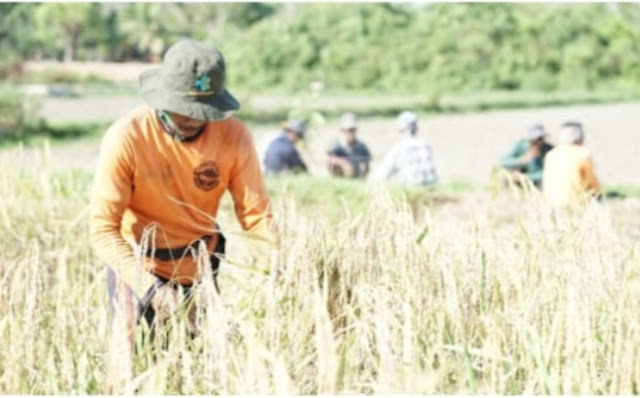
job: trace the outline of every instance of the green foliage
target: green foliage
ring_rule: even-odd
[[[85,75],[66,70],[51,68],[36,72],[26,72],[21,74],[21,75],[12,81],[16,83],[43,84],[80,84],[84,85],[91,84],[98,84],[102,86],[114,86],[113,82],[96,74],[90,73]]]
[[[24,3],[20,4],[14,3],[0,3],[0,53],[3,55],[0,58],[0,76],[16,73],[16,65],[20,62],[20,58],[25,56],[35,44],[35,40],[32,34],[34,27],[33,19],[31,13],[32,5]]]
[[[513,4],[434,4],[415,9],[405,5],[372,4],[328,5],[309,4],[298,7],[295,18],[272,18],[266,20],[226,47],[234,67],[231,77],[239,84],[248,84],[258,90],[277,85],[298,89],[314,79],[323,79],[329,88],[352,89],[371,88],[401,92],[473,92],[489,90],[525,90],[529,91],[574,90],[633,87],[637,89],[640,73],[632,68],[640,53],[637,43],[640,36],[638,25],[625,20],[624,13],[601,4],[543,5]],[[256,47],[262,50],[257,54],[250,52]]]
[[[308,120],[312,112],[316,120],[320,117],[325,119],[334,118],[347,111],[355,112],[362,117],[395,117],[403,110],[410,109],[426,114],[477,112],[489,110],[533,108],[582,104],[598,104],[639,100],[640,92],[628,89],[612,91],[558,91],[554,92],[512,91],[465,92],[432,96],[421,94],[392,95],[370,94],[360,92],[351,94],[346,101],[343,93],[328,93],[323,96],[323,100],[316,103],[307,100],[293,109],[288,103],[271,107],[254,107],[243,104],[237,115],[244,120],[254,123],[276,123],[291,115],[299,115]]]
[[[188,37],[217,43],[225,54],[229,68],[229,84],[246,91],[283,90],[293,91],[305,89],[311,81],[320,80],[331,90],[370,90],[378,92],[421,93],[437,99],[441,94],[496,91],[522,91],[531,92],[640,90],[640,7],[636,4],[580,4],[436,3],[432,4],[374,3],[332,4],[328,3],[286,4],[242,3],[161,3],[9,4],[0,5],[0,49],[7,55],[0,65],[0,70],[19,58],[98,59],[115,61],[136,60],[159,61],[167,48],[179,38]]]

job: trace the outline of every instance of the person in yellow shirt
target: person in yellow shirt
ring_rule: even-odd
[[[215,277],[219,263],[219,257],[224,251],[224,238],[215,222],[221,197],[227,190],[231,194],[237,219],[244,230],[266,232],[271,218],[269,202],[251,132],[231,113],[239,108],[239,103],[225,87],[225,62],[222,53],[214,46],[192,40],[181,40],[168,49],[161,67],[143,72],[140,77],[140,92],[147,105],[135,109],[115,122],[104,135],[92,188],[90,204],[90,232],[92,244],[99,258],[108,265],[109,291],[112,303],[122,303],[126,311],[130,335],[138,322],[144,318],[151,326],[162,314],[169,315],[182,299],[179,292],[188,292],[193,284],[199,281],[204,273],[202,258],[206,259]]]
[[[585,204],[589,199],[600,195],[600,186],[594,170],[594,166],[591,153],[584,145],[584,131],[582,125],[577,122],[567,122],[562,125],[559,132],[558,145],[546,155],[543,175],[543,194],[548,203],[555,208],[569,208]]]

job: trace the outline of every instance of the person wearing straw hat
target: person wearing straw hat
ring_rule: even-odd
[[[185,38],[167,49],[161,67],[143,72],[140,77],[140,93],[146,104],[130,112],[112,124],[103,137],[91,193],[90,214],[90,232],[92,244],[99,258],[108,265],[109,291],[112,303],[119,303],[125,306],[130,335],[138,321],[144,319],[150,324],[165,319],[182,300],[180,294],[187,292],[206,275],[217,274],[220,256],[224,251],[224,239],[216,222],[221,197],[227,190],[231,194],[237,219],[244,230],[269,235],[269,202],[251,133],[232,113],[241,106],[225,86],[226,65],[223,55],[215,46]]]
[[[390,149],[383,163],[372,175],[372,181],[386,180],[404,185],[430,186],[436,183],[438,179],[436,168],[433,159],[433,152],[431,146],[422,138],[418,136],[418,119],[416,114],[410,111],[404,111],[398,115],[396,121],[399,133],[398,135],[399,139]]]
[[[307,172],[307,167],[300,155],[296,146],[297,143],[304,139],[306,129],[306,125],[302,119],[293,118],[281,123],[282,133],[270,143],[265,153],[264,162],[265,175],[278,175],[285,173]]]
[[[541,188],[543,179],[543,173],[544,161],[547,153],[554,147],[545,140],[547,134],[544,128],[541,124],[535,124],[526,130],[522,138],[518,140],[509,152],[503,156],[500,162],[501,167],[508,171],[509,178],[517,184],[521,184],[527,180],[531,181],[536,187]]]
[[[592,198],[599,198],[601,194],[599,181],[596,176],[591,152],[584,145],[584,132],[581,122],[566,122],[560,128],[558,140],[558,145],[547,154],[543,176],[543,194],[548,203],[555,208],[567,208],[578,207],[586,203]]]
[[[356,116],[352,112],[347,112],[342,115],[340,119],[340,135],[337,141],[331,146],[327,152],[327,163],[330,174],[338,177],[361,178],[366,178],[369,171],[369,166],[371,159],[371,155],[366,145],[355,137],[358,128]]]

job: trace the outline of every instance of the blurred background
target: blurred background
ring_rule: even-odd
[[[260,146],[260,137],[278,129],[278,123],[294,112],[303,113],[313,121],[305,155],[315,174],[322,175],[325,148],[338,134],[337,119],[342,112],[353,111],[360,117],[360,138],[372,148],[374,169],[395,137],[394,117],[402,110],[411,109],[420,115],[420,132],[433,146],[436,165],[444,184],[483,184],[488,180],[492,166],[531,123],[543,123],[551,133],[565,120],[582,120],[603,184],[632,187],[640,184],[635,169],[640,151],[637,138],[640,90],[640,5],[627,3],[517,4],[385,3],[330,4],[300,3],[1,3],[0,8],[0,146],[37,143],[44,137],[56,139],[56,167],[93,167],[100,136],[109,123],[142,102],[137,93],[138,73],[159,63],[166,49],[182,36],[215,43],[224,53],[228,67],[227,85],[243,104],[238,114],[252,129]]]

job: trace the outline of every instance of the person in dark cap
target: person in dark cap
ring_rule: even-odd
[[[271,238],[269,202],[251,132],[232,113],[241,106],[225,86],[226,65],[222,53],[213,45],[192,40],[181,40],[169,48],[160,67],[143,72],[140,77],[140,93],[146,104],[133,110],[112,124],[102,139],[90,200],[90,232],[92,244],[99,258],[108,265],[108,283],[111,302],[124,309],[131,339],[136,325],[143,320],[154,327],[175,313],[175,309],[186,301],[194,285],[202,281],[204,275],[217,275],[220,255],[224,252],[224,238],[215,222],[221,197],[228,190],[234,202],[236,216],[243,229]],[[189,325],[194,326],[192,310],[189,314]]]
[[[291,119],[282,123],[282,133],[270,143],[266,151],[264,159],[264,166],[265,174],[270,175],[279,175],[283,173],[307,172],[307,166],[301,158],[296,146],[299,141],[304,139],[304,135],[306,130],[306,124],[301,119]]]
[[[500,160],[500,166],[507,170],[511,179],[519,185],[528,179],[537,187],[541,189],[542,183],[544,160],[547,154],[554,147],[545,140],[547,135],[544,127],[540,124],[536,124],[527,129],[523,137],[519,139],[510,151]]]

